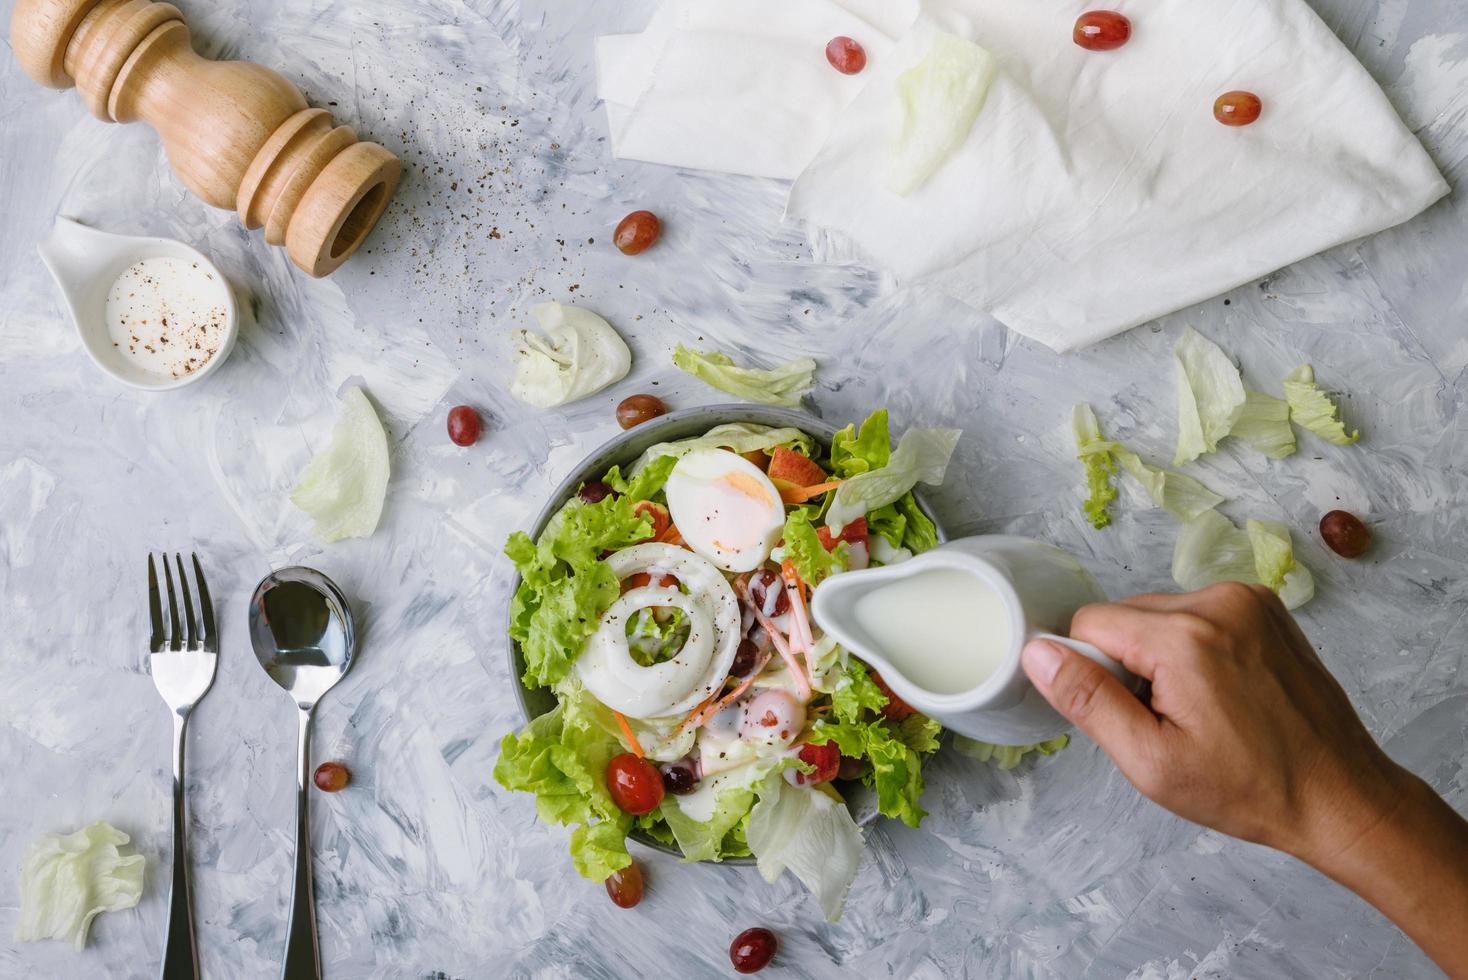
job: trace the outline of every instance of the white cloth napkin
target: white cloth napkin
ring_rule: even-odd
[[[850,236],[870,257],[907,280],[931,283],[1059,351],[1074,349],[1235,287],[1316,252],[1405,221],[1449,191],[1434,165],[1369,75],[1302,0],[1214,0],[1204,11],[1195,0],[1115,1],[1134,23],[1130,42],[1113,52],[1086,52],[1071,41],[1071,26],[1088,0],[928,0],[910,31],[898,11],[863,41],[873,54],[853,96],[847,79],[824,65],[824,47],[838,18],[855,14],[833,0],[789,0],[753,11],[748,3],[670,1],[644,36],[642,83],[621,85],[632,73],[599,59],[619,156],[772,177],[800,171],[789,196],[787,215]],[[884,180],[895,120],[894,78],[926,55],[940,29],[974,40],[995,55],[1001,70],[966,141],[928,184],[905,198],[887,191]],[[1211,115],[1215,97],[1233,88],[1255,92],[1265,103],[1261,119],[1247,127],[1223,127]],[[721,61],[690,62],[671,53],[693,43],[746,51],[738,79],[725,78]],[[735,34],[760,39],[743,49]],[[824,142],[808,157],[816,131]],[[658,44],[662,59],[644,57]]]

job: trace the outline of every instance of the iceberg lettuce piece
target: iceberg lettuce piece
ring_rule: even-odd
[[[544,336],[522,329],[516,333],[517,345],[514,352],[515,372],[511,385],[512,394],[525,403],[541,409],[556,407],[590,396],[626,376],[631,366],[631,353],[625,342],[603,318],[591,311],[554,302],[536,305],[530,310]]]
[[[1338,408],[1316,383],[1312,365],[1304,364],[1285,378],[1283,385],[1290,412],[1291,421],[1330,443],[1338,445],[1351,445],[1360,439],[1359,429],[1348,434],[1338,415]]]
[[[1243,409],[1229,434],[1243,440],[1268,457],[1278,459],[1292,455],[1297,449],[1296,440],[1290,422],[1290,408],[1287,401],[1254,391],[1248,391]]]
[[[101,912],[132,908],[138,904],[143,890],[145,858],[141,855],[122,856],[118,846],[129,844],[129,836],[101,820],[71,834],[46,833],[29,845],[22,859],[19,883],[20,912],[15,935],[18,941],[31,942],[49,939],[68,941],[78,950],[84,949],[91,921]]]
[[[1221,348],[1189,328],[1178,341],[1174,349],[1178,386],[1178,410],[1179,434],[1173,465],[1181,465],[1203,454],[1216,451],[1219,441],[1230,433],[1244,409],[1246,394],[1238,368]]]
[[[931,485],[941,484],[962,430],[955,429],[920,428],[906,430],[884,466],[859,473],[844,481],[832,495],[826,515],[826,525],[835,533],[857,518],[879,508],[899,501],[919,482]]]
[[[316,536],[325,544],[345,538],[370,536],[376,528],[383,508],[390,469],[387,437],[375,411],[361,388],[352,386],[342,396],[342,407],[328,445],[307,464],[291,497],[292,501],[314,519]]]
[[[646,450],[631,467],[629,472],[639,474],[654,461],[666,457],[679,458],[697,449],[706,448],[724,448],[739,454],[760,451],[768,451],[782,445],[809,457],[814,450],[814,442],[809,435],[793,427],[774,428],[754,423],[726,423],[715,427],[704,435],[655,445]]]
[[[863,838],[846,805],[817,788],[793,786],[778,771],[768,776],[758,787],[758,801],[750,813],[746,831],[747,842],[763,878],[772,883],[788,869],[810,890],[830,923],[839,919],[850,888],[856,876],[863,851]]]
[[[1248,530],[1241,529],[1215,510],[1209,510],[1183,525],[1175,543],[1172,571],[1175,582],[1184,590],[1195,590],[1220,581],[1235,581],[1247,584],[1263,584],[1277,592],[1288,609],[1296,609],[1314,596],[1313,575],[1295,562],[1286,527],[1275,522],[1254,521]]]
[[[887,188],[903,197],[920,189],[967,140],[998,70],[994,57],[981,46],[950,33],[938,33],[924,59],[900,74],[895,82],[900,122],[889,160]]]
[[[1255,569],[1261,583],[1277,593],[1288,609],[1295,609],[1307,602],[1314,596],[1314,580],[1308,569],[1298,563],[1295,557],[1288,527],[1280,522],[1249,519],[1246,523],[1246,530],[1254,551]]]
[[[991,762],[1002,770],[1014,769],[1027,755],[1034,754],[1049,756],[1065,748],[1069,741],[1069,735],[1061,735],[1040,743],[1012,746],[981,741],[955,734],[952,738],[952,747],[961,754],[982,761]]]
[[[1223,502],[1225,498],[1213,492],[1199,481],[1187,475],[1154,467],[1144,462],[1139,455],[1118,442],[1104,439],[1093,411],[1087,404],[1075,406],[1073,422],[1079,457],[1086,466],[1091,495],[1086,504],[1086,511],[1094,527],[1106,527],[1111,519],[1107,507],[1116,496],[1115,488],[1109,484],[1109,475],[1119,466],[1140,483],[1154,503],[1183,523]]]
[[[786,407],[798,407],[802,396],[810,390],[814,382],[815,361],[809,358],[800,358],[769,370],[736,366],[727,355],[719,352],[702,353],[690,350],[679,344],[673,356],[674,365],[717,389],[751,402]]]

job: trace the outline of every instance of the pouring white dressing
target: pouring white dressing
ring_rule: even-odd
[[[936,694],[958,694],[979,686],[1002,665],[1012,645],[1010,614],[1000,594],[973,574],[949,568],[937,568],[882,584],[858,598],[852,611],[857,625],[869,635],[877,649],[911,682]]]

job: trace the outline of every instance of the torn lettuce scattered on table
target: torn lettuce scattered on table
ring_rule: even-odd
[[[726,354],[718,352],[703,353],[690,350],[679,344],[672,358],[675,366],[715,388],[750,402],[785,407],[798,407],[801,399],[812,387],[816,362],[809,358],[800,358],[769,370],[737,366]]]
[[[100,913],[136,907],[143,891],[145,858],[139,854],[123,856],[118,848],[130,842],[130,836],[101,820],[70,834],[45,833],[29,845],[22,859],[19,882],[20,910],[15,933],[17,941],[28,942],[53,939],[70,942],[77,951],[84,948],[92,920]]]
[[[387,435],[371,403],[361,388],[353,386],[342,395],[342,407],[327,446],[314,456],[302,472],[290,499],[313,519],[317,537],[324,543],[355,537],[368,537],[376,529],[383,509],[390,470]]]
[[[515,371],[510,390],[521,401],[538,408],[558,407],[587,397],[622,379],[630,371],[631,353],[626,344],[605,319],[588,310],[554,302],[535,305],[531,311],[542,334],[523,329],[516,332],[517,345],[514,352]]]
[[[1338,408],[1315,382],[1315,374],[1312,366],[1306,363],[1286,377],[1283,384],[1291,418],[1294,422],[1328,442],[1338,445],[1349,445],[1358,441],[1361,435],[1359,430],[1347,433],[1338,415]]]
[[[1295,561],[1287,527],[1281,523],[1250,520],[1247,529],[1240,529],[1216,510],[1210,510],[1181,526],[1174,550],[1172,573],[1175,581],[1184,590],[1196,590],[1217,582],[1230,581],[1264,585],[1277,593],[1287,608],[1296,609],[1314,597],[1314,585],[1312,573]]]

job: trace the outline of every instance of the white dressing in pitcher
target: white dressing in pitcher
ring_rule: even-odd
[[[892,665],[912,683],[936,694],[957,694],[977,688],[1002,665],[1013,644],[1010,611],[1000,595],[976,575],[949,568],[936,568],[879,585],[857,598],[852,611],[857,624]]]

